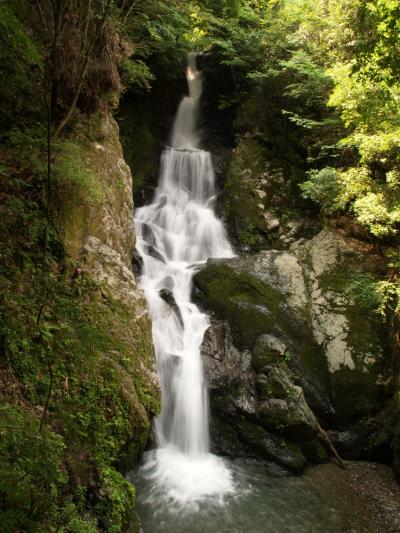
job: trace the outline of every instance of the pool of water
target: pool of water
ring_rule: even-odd
[[[153,481],[147,478],[142,468],[130,477],[137,487],[138,496],[137,509],[141,520],[144,533],[323,533],[366,532],[375,531],[356,496],[337,477],[339,469],[333,465],[321,465],[304,476],[291,476],[273,467],[236,461],[226,463],[233,475],[235,491],[222,499],[214,497],[198,502],[180,504],[158,490]]]

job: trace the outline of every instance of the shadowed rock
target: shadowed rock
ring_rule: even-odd
[[[159,292],[160,297],[170,306],[172,310],[175,314],[178,320],[182,327],[183,327],[183,320],[181,312],[172,292],[172,291],[166,288],[162,288]]]

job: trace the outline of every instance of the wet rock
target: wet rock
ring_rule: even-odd
[[[256,378],[258,394],[259,398],[263,400],[271,398],[286,398],[292,394],[294,385],[290,375],[290,371],[284,363],[267,366],[262,369],[264,373],[258,374]]]
[[[239,437],[254,456],[255,451],[258,456],[281,465],[295,473],[300,473],[304,468],[306,464],[306,460],[299,446],[286,443],[283,439],[268,432],[258,425],[245,421],[239,421],[238,426]]]
[[[252,354],[252,363],[255,369],[260,370],[266,365],[272,362],[275,362],[284,356],[286,349],[286,344],[278,338],[270,334],[264,334],[257,338]]]
[[[232,331],[233,342],[238,349],[252,351],[253,365],[258,372],[265,365],[282,357],[283,344],[286,346],[285,359],[295,375],[296,383],[304,389],[308,402],[313,410],[323,419],[330,417],[332,412],[329,387],[329,376],[325,359],[314,339],[307,323],[299,317],[300,313],[292,311],[288,305],[286,295],[279,291],[278,283],[273,287],[271,280],[272,272],[262,272],[259,265],[252,265],[250,258],[240,258],[223,263],[212,264],[194,276],[194,283],[197,290],[194,298],[205,308],[213,311],[218,318],[228,320]],[[280,342],[276,349],[271,349],[267,344],[274,338]],[[247,269],[260,272],[260,276],[248,273]],[[252,256],[253,263],[257,261],[257,257]]]
[[[292,251],[265,250],[253,255],[245,255],[218,265],[211,265],[195,276],[198,300],[204,307],[213,311],[219,319],[228,319],[232,329],[233,339],[238,348],[251,350],[254,368],[258,371],[265,365],[283,358],[293,372],[295,383],[303,388],[309,405],[324,424],[347,425],[378,409],[383,402],[377,381],[384,365],[379,323],[372,315],[368,315],[346,296],[344,289],[354,273],[354,262],[361,260],[360,252],[334,232],[325,229],[310,240],[298,242]],[[283,354],[257,341],[264,334],[274,337],[287,347]]]
[[[159,261],[163,263],[165,263],[165,260],[163,256],[156,247],[151,245],[147,245],[145,250],[148,255]]]
[[[240,351],[233,345],[230,329],[226,322],[213,321],[205,336],[202,347],[202,352],[210,393],[210,401],[212,413],[212,433],[214,449],[219,453],[237,456],[250,454],[276,460],[280,464],[286,465],[280,454],[292,456],[292,452],[280,448],[295,445],[297,460],[299,448],[294,444],[299,441],[310,440],[316,437],[316,420],[305,400],[302,389],[293,383],[291,372],[283,361],[263,367],[263,372],[256,375],[253,369],[251,355],[248,350]],[[279,351],[284,352],[284,345],[277,339],[272,336],[268,339],[263,339],[265,343]],[[237,430],[237,420],[247,421],[252,429],[251,435],[246,437],[244,430]],[[277,437],[271,441],[268,430],[274,431]],[[256,443],[255,435],[263,436],[262,440]],[[279,439],[286,444],[277,446]],[[290,469],[298,469],[291,464]],[[317,462],[318,456],[312,458]]]
[[[132,270],[134,275],[136,276],[140,276],[142,272],[143,266],[143,260],[142,258],[136,249],[135,249],[132,256]]]
[[[321,443],[319,438],[314,438],[313,440],[300,442],[298,443],[301,449],[304,456],[309,462],[317,464],[321,463],[328,462],[330,458],[328,453],[326,449],[322,443]]]
[[[183,328],[183,320],[181,312],[173,294],[172,290],[166,288],[162,288],[159,292],[160,297],[170,306],[172,310],[175,314],[179,321],[179,322]]]
[[[254,374],[251,364],[251,356],[248,351],[240,352],[233,346],[230,329],[226,322],[214,322],[206,332],[201,349],[203,358],[206,376],[213,404],[217,407],[218,412],[233,415],[238,411],[253,417],[256,413],[256,398]]]
[[[347,459],[364,459],[369,458],[377,461],[390,462],[392,454],[390,447],[390,436],[385,426],[385,415],[382,413],[379,417],[364,419],[360,420],[347,430],[341,431],[333,430],[329,431],[329,436],[335,446],[342,456]]]
[[[290,388],[287,391],[287,399],[276,398],[272,398],[262,401],[258,406],[258,413],[263,426],[269,429],[276,430],[281,432],[293,441],[309,440],[315,438],[317,433],[317,420],[305,400],[303,392],[301,388],[290,384]]]

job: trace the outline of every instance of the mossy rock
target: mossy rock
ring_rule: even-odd
[[[284,438],[270,434],[260,426],[247,421],[239,421],[237,425],[239,438],[248,446],[251,451],[256,452],[258,456],[277,463],[295,473],[301,473],[304,469],[306,465],[306,460],[299,446],[295,444],[286,442]]]
[[[308,402],[313,410],[324,420],[329,418],[333,412],[330,401],[329,376],[324,355],[321,349],[315,342],[306,322],[301,322],[299,316],[292,313],[286,302],[284,295],[267,283],[249,274],[238,270],[236,260],[224,263],[212,263],[194,276],[195,291],[194,295],[199,304],[216,315],[219,319],[227,319],[232,329],[234,343],[238,348],[253,350],[257,340],[262,334],[269,334],[281,340],[287,347],[285,358],[290,369],[294,372],[296,382],[304,389]],[[269,362],[277,357],[267,351],[263,356],[261,346],[254,360],[257,369],[261,369],[264,362]]]
[[[262,245],[265,241],[268,229],[263,216],[266,205],[263,199],[258,196],[257,189],[261,190],[261,175],[266,171],[268,162],[268,152],[256,141],[249,137],[242,139],[233,153],[228,171],[223,193],[223,202],[230,226],[234,228],[235,236],[241,244],[256,248]]]
[[[264,367],[280,361],[284,357],[286,350],[286,346],[284,342],[273,336],[268,334],[264,334],[257,339],[252,353],[252,363],[254,368],[258,371],[263,371]]]

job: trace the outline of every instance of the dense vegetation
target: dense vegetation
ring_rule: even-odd
[[[399,407],[399,361],[398,330],[400,306],[399,256],[400,206],[400,7],[395,0],[168,0],[90,0],[0,0],[0,65],[3,75],[0,87],[0,196],[1,200],[0,313],[0,524],[3,531],[122,531],[127,522],[126,510],[134,506],[134,493],[116,467],[131,434],[128,407],[119,390],[118,374],[97,365],[99,354],[111,348],[120,352],[121,365],[132,365],[122,335],[113,338],[108,334],[110,321],[125,312],[102,300],[96,284],[67,257],[60,235],[59,207],[64,194],[92,195],[94,201],[102,196],[94,176],[86,169],[80,141],[73,135],[78,126],[117,106],[120,93],[128,89],[135,96],[180,78],[185,54],[192,49],[208,51],[213,63],[223,67],[230,81],[222,87],[218,96],[219,113],[235,112],[244,101],[253,101],[261,130],[271,121],[286,143],[297,155],[301,174],[295,194],[310,202],[306,205],[328,223],[350,227],[361,238],[376,245],[384,256],[380,277],[359,272],[348,288],[355,299],[390,323],[394,347],[392,388],[395,393],[390,415],[396,418]]]

